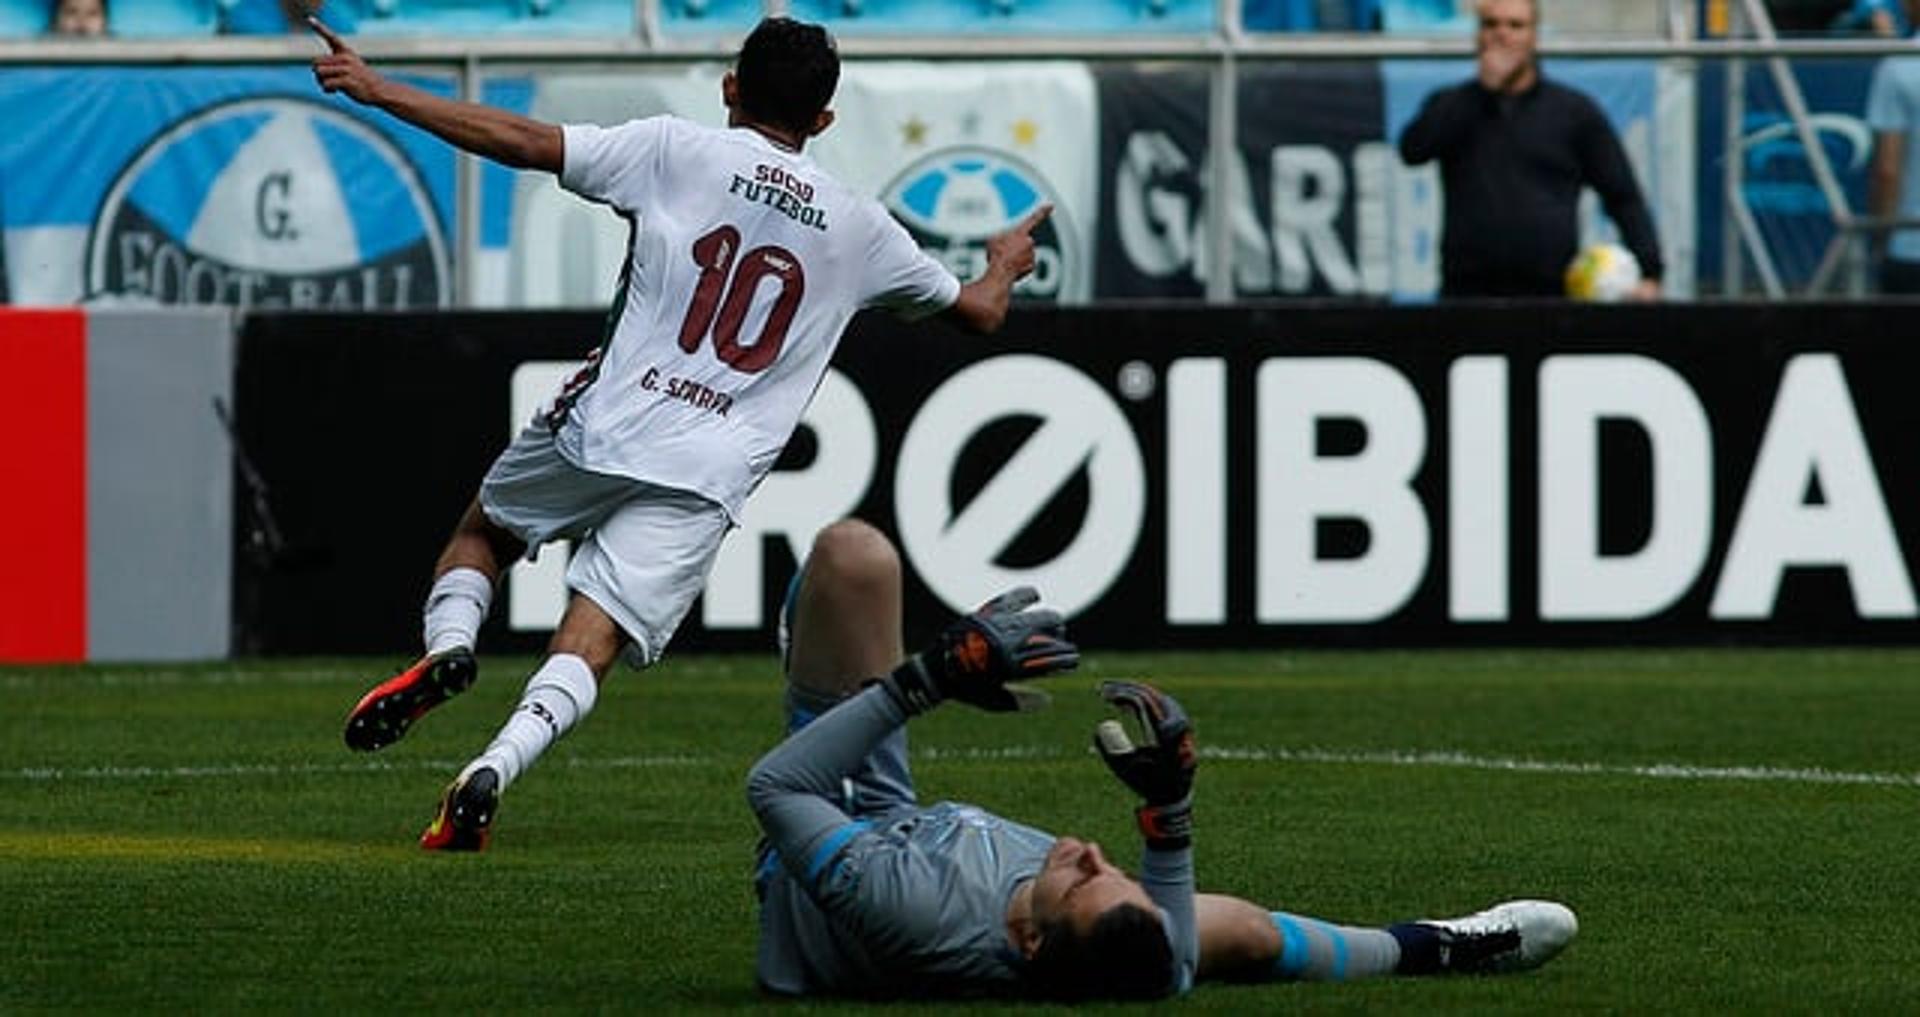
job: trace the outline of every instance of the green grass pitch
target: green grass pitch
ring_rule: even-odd
[[[1535,973],[1505,978],[1200,987],[1183,1008],[1196,1012],[1410,1013],[1891,1013],[1920,1011],[1920,976],[1914,975],[1920,822],[1920,651],[1901,649],[1091,655],[1081,673],[1051,682],[1057,702],[1044,714],[1005,718],[948,706],[914,726],[914,763],[924,799],[963,798],[1055,831],[1091,835],[1131,859],[1130,800],[1087,749],[1098,677],[1148,677],[1179,696],[1194,716],[1201,745],[1197,853],[1201,886],[1308,914],[1363,924],[1466,912],[1507,896],[1550,896],[1578,910],[1583,932],[1563,958]],[[338,739],[344,709],[395,661],[273,661],[189,667],[0,668],[0,1013],[57,1010],[172,1012],[836,1011],[867,1006],[777,1004],[753,989],[754,916],[748,876],[754,829],[740,790],[746,770],[779,729],[779,678],[771,658],[683,656],[643,675],[618,674],[591,717],[506,795],[491,850],[480,856],[432,856],[414,847],[445,779],[487,740],[518,694],[529,660],[484,659],[480,684],[376,757],[351,754]]]

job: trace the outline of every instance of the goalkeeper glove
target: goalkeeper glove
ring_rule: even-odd
[[[1040,691],[1005,685],[1009,681],[1040,677],[1073,669],[1079,662],[1078,648],[1064,636],[1064,621],[1056,611],[1033,608],[1040,596],[1032,587],[1020,587],[1000,595],[949,625],[928,649],[909,658],[880,682],[909,716],[925,712],[944,699],[955,699],[992,712],[1029,711],[1043,707],[1048,697]]]
[[[1146,802],[1136,810],[1136,819],[1150,849],[1175,850],[1190,846],[1192,823],[1192,787],[1197,761],[1191,722],[1177,700],[1142,682],[1106,681],[1100,685],[1100,695],[1135,725],[1140,737],[1137,745],[1119,720],[1107,719],[1095,726],[1094,745],[1111,771]]]

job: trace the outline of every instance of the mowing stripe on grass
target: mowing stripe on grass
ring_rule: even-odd
[[[1920,787],[1920,773],[1854,772],[1812,767],[1704,766],[1681,763],[1613,764],[1477,756],[1455,751],[1391,750],[1349,751],[1340,750],[1215,746],[1198,750],[1203,758],[1225,761],[1465,769],[1528,774],[1605,776],[1668,780]],[[37,767],[0,770],[0,780],[35,782],[221,778],[430,771],[444,773],[458,770],[463,762],[437,759],[370,761],[327,764],[224,764],[168,767],[156,766]],[[691,755],[558,759],[547,764],[576,769],[605,770],[708,766],[724,762],[719,757]],[[912,754],[922,760],[972,760],[1065,759],[1069,751],[1046,746],[1011,746],[999,748],[919,749]]]
[[[124,860],[172,863],[195,862],[327,862],[363,861],[369,858],[393,853],[385,846],[229,838],[52,833],[0,830],[0,859]]]
[[[221,764],[165,767],[159,766],[33,767],[0,771],[0,780],[10,779],[37,782],[216,778],[432,771],[437,772],[456,772],[465,762],[445,759],[420,759],[401,762],[375,761],[323,764]],[[711,765],[716,760],[695,756],[665,755],[552,761],[548,765],[592,769],[631,769]]]
[[[284,685],[324,685],[343,684],[340,671],[318,668],[263,671],[259,669],[240,667],[227,668],[125,669],[104,666],[89,668],[73,667],[56,675],[41,672],[0,673],[0,690],[39,690],[53,687],[92,686],[106,688],[140,688],[160,686]]]

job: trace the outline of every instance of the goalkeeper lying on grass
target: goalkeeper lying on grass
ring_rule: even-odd
[[[753,767],[746,792],[765,835],[756,885],[761,901],[758,977],[764,989],[791,994],[1152,998],[1185,993],[1197,978],[1312,979],[1522,970],[1540,965],[1563,949],[1577,930],[1571,910],[1551,902],[1512,901],[1464,918],[1414,922],[1378,929],[1340,926],[1194,890],[1191,823],[1195,761],[1191,725],[1177,701],[1145,684],[1107,681],[1101,693],[1134,728],[1107,720],[1096,729],[1095,744],[1111,770],[1144,801],[1136,812],[1146,848],[1138,881],[1111,863],[1097,844],[1046,833],[962,803],[919,806],[908,771],[904,726],[910,718],[954,699],[997,713],[1035,706],[1037,694],[1004,683],[1072,670],[1079,660],[1057,613],[1037,608],[1030,589],[1005,594],[951,625],[929,650],[902,660],[899,562],[885,536],[863,524],[843,521],[822,531],[784,610],[790,736]]]

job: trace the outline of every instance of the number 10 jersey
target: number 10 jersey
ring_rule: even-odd
[[[694,492],[717,502],[737,521],[744,501],[776,461],[822,377],[853,313],[876,305],[913,318],[943,310],[956,302],[961,284],[940,262],[922,251],[875,199],[852,192],[802,154],[785,150],[750,128],[711,128],[663,115],[612,127],[566,125],[562,187],[620,213],[630,224],[630,248],[610,315],[608,335],[583,370],[565,385],[546,417],[566,458],[584,468]]]

